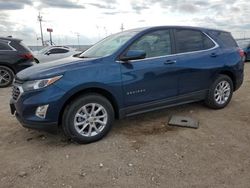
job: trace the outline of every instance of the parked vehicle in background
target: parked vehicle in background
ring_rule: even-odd
[[[65,46],[49,46],[39,50],[41,51],[34,52],[35,60],[38,63],[43,63],[52,61],[60,59],[74,55],[80,52],[73,48]]]
[[[98,43],[77,57],[71,57],[45,64],[37,65],[19,73],[14,84],[12,98],[10,102],[11,111],[24,127],[47,130],[57,129],[60,123],[66,135],[79,143],[87,143],[96,141],[102,138],[108,133],[112,126],[115,118],[122,118],[171,106],[204,100],[207,106],[216,109],[221,109],[228,105],[234,92],[240,87],[243,81],[244,64],[242,60],[244,54],[229,32],[202,28],[188,27],[178,27],[162,26],[125,31],[108,37]]]
[[[250,40],[238,40],[237,42],[240,48],[242,48],[244,52],[245,56],[244,62],[245,61],[246,61],[250,60]]]
[[[22,43],[20,39],[17,39],[9,37],[0,37],[0,88],[5,87],[6,87],[12,84],[15,74],[22,70],[31,66],[34,64],[34,59],[32,54],[28,47],[27,47]]]

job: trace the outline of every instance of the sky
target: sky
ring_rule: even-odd
[[[125,30],[134,28],[150,26],[165,25],[176,25],[197,26],[227,30],[231,32],[237,38],[246,37],[250,37],[250,0],[0,0],[0,36],[11,36],[22,39],[28,45],[41,45],[40,34],[40,27],[37,17],[40,11],[43,19],[42,24],[45,41],[49,39],[49,34],[46,28],[53,28],[52,36],[54,43],[60,45],[65,44],[77,45],[79,36],[79,44],[93,44],[99,40],[107,36],[121,31],[121,24]]]

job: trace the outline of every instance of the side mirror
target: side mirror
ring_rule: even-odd
[[[44,53],[47,55],[50,55],[52,53],[48,51],[49,52]]]
[[[133,60],[144,59],[146,56],[146,52],[143,50],[130,50],[128,51],[124,54],[124,55],[120,57],[120,60],[125,61]]]

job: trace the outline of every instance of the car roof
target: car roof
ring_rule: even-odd
[[[227,31],[216,29],[202,27],[188,26],[180,26],[174,25],[171,25],[167,26],[161,26],[145,27],[139,28],[128,30],[126,31],[133,31],[138,32],[150,30],[160,29],[169,28],[184,29],[191,29],[203,31],[211,31],[226,32],[228,33],[228,31]]]
[[[69,49],[73,49],[67,46],[47,46],[48,49],[56,48]]]
[[[21,39],[9,37],[0,37],[0,40],[5,40],[12,41],[16,41],[18,42],[23,41]]]

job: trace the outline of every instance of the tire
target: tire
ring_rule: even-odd
[[[80,144],[85,144],[97,141],[103,138],[110,130],[112,126],[114,119],[114,111],[112,106],[110,102],[104,97],[98,94],[89,94],[79,97],[71,102],[65,109],[62,120],[62,127],[65,134],[74,141]],[[91,113],[92,108],[97,113]]]
[[[0,66],[0,88],[8,87],[9,86],[13,83],[15,73],[14,75],[14,73],[11,69],[5,66]]]
[[[220,75],[214,82],[211,86],[208,92],[207,98],[206,98],[205,102],[208,107],[215,109],[221,109],[227,106],[228,104],[231,100],[233,93],[233,83],[231,79],[231,78],[226,75]]]

